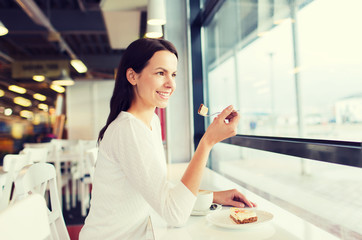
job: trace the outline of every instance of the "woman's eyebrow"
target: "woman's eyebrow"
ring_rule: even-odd
[[[158,67],[154,69],[157,70],[162,70],[166,72],[170,72],[168,70],[162,67]],[[174,73],[178,72],[176,71],[172,72]]]

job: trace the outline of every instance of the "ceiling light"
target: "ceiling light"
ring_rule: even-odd
[[[59,93],[61,93],[65,92],[65,88],[59,85],[55,85],[53,83],[50,87],[51,89]]]
[[[15,97],[13,100],[14,103],[19,105],[21,106],[28,107],[32,105],[30,100],[22,97]]]
[[[2,22],[0,20],[0,36],[6,35],[8,32],[8,30]]]
[[[72,59],[74,60],[70,60],[72,61],[70,62],[74,69],[79,73],[83,73],[87,72],[87,68],[86,66],[81,60],[77,59]]]
[[[0,97],[2,97],[6,94],[5,93],[1,88],[0,90]]]
[[[26,93],[26,89],[18,86],[16,85],[11,85],[7,88],[10,90],[17,93],[22,94]]]
[[[70,77],[65,69],[64,68],[61,72],[61,74],[59,78],[59,79],[52,81],[53,86],[54,85],[69,86],[74,85],[74,80]]]
[[[6,116],[10,116],[12,113],[13,112],[11,108],[6,108],[4,111],[4,115]]]
[[[163,36],[162,27],[161,25],[153,25],[147,24],[147,30],[145,36],[148,38],[159,38]]]
[[[34,81],[41,82],[45,80],[45,76],[41,75],[34,75],[33,78]]]
[[[148,0],[147,15],[147,23],[151,25],[162,25],[166,24],[165,4],[165,1],[163,0]]]
[[[33,117],[33,112],[27,110],[23,110],[21,111],[20,112],[20,116],[28,119]]]
[[[36,93],[33,95],[34,99],[36,99],[40,101],[45,101],[47,99],[46,96],[43,95],[38,93]]]
[[[48,105],[43,103],[39,103],[41,104],[38,104],[38,108],[44,110],[44,111],[48,111]]]

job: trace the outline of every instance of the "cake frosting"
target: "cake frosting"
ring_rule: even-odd
[[[249,223],[257,221],[257,216],[255,212],[251,210],[241,208],[237,208],[233,207],[231,208],[230,209],[230,217],[234,222],[238,224],[242,224]]]

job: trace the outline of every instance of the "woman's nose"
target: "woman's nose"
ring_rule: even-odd
[[[175,78],[172,76],[167,76],[166,80],[167,79],[165,84],[167,88],[168,87],[171,88],[175,88],[176,86]]]

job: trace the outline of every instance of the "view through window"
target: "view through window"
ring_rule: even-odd
[[[205,78],[205,103],[209,108],[210,113],[217,112],[232,103],[240,112],[241,118],[238,133],[248,135],[335,140],[362,142],[362,35],[360,31],[362,0],[309,0],[299,1],[267,0],[263,1],[243,0],[230,0],[225,2],[215,15],[210,23],[203,27],[203,42]],[[360,184],[362,177],[362,169],[308,160],[272,153],[223,144],[219,144],[213,151],[212,167],[235,178],[269,196],[275,196],[296,212],[339,237],[346,239],[357,239],[362,237],[362,213],[354,211],[362,208],[362,188]],[[338,208],[338,217],[330,215]],[[207,126],[212,119],[205,119]]]

